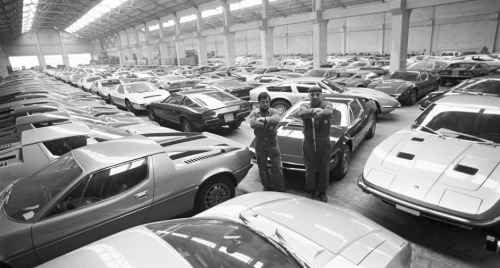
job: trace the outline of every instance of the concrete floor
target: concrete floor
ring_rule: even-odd
[[[432,220],[427,218],[413,216],[386,204],[373,196],[362,192],[356,183],[366,161],[374,147],[394,132],[406,127],[421,113],[417,105],[410,107],[405,106],[387,115],[380,116],[377,122],[377,131],[373,138],[362,143],[352,155],[351,166],[347,176],[341,181],[330,181],[328,192],[329,202],[338,205],[351,209],[369,218],[399,235],[410,241],[413,249],[413,260],[412,267],[500,267],[500,255],[488,252],[483,249],[485,238],[493,230],[484,230],[478,229],[468,230]],[[227,128],[223,128],[211,132],[230,138],[249,145],[253,137],[253,131],[249,126],[248,122],[244,122],[238,131]],[[305,196],[307,195],[304,184],[304,172],[284,172],[287,183],[287,189],[289,193]],[[259,179],[257,166],[254,165],[247,176],[238,186],[237,194],[241,194],[263,190]]]

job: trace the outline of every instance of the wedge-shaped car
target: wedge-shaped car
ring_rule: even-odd
[[[339,178],[343,178],[347,174],[350,164],[351,154],[365,138],[368,139],[374,136],[376,129],[376,116],[377,108],[373,100],[362,98],[351,98],[347,97],[331,98],[329,97],[325,99],[333,103],[334,111],[334,115],[331,120],[330,141],[331,139],[332,149],[330,161],[330,177]],[[284,169],[305,171],[303,156],[303,149],[302,144],[304,139],[303,132],[303,123],[298,114],[298,110],[301,104],[307,101],[301,101],[296,104],[283,115],[277,127],[277,137],[278,143],[281,153],[281,158]],[[252,142],[251,146],[252,160],[256,161],[254,142]]]
[[[267,91],[271,99],[271,107],[277,109],[282,114],[297,102],[308,97],[308,91],[311,86],[319,86],[322,90],[324,96],[335,97],[341,94],[345,96],[366,98],[374,100],[377,107],[377,112],[382,114],[391,112],[402,105],[394,98],[382,92],[376,90],[365,88],[349,88],[319,77],[302,77],[298,78],[295,78],[260,86],[250,91],[250,102],[257,103],[258,94],[264,91]]]
[[[496,69],[489,66],[484,63],[480,63],[472,61],[458,61],[451,63],[445,68],[438,72],[441,77],[440,85],[444,86],[449,82],[453,82],[455,83],[467,79],[475,77],[487,75],[491,73],[494,73]]]
[[[500,224],[500,145],[500,99],[483,96],[460,95],[447,97],[437,101],[427,108],[410,127],[393,134],[373,150],[358,181],[358,185],[366,192],[370,193],[403,211],[419,216],[424,216],[463,226],[491,226]]]
[[[178,133],[138,135],[116,140],[80,147],[61,156],[47,166],[27,177],[18,180],[9,186],[1,194],[0,225],[2,229],[0,236],[0,263],[14,267],[32,267],[102,238],[128,228],[144,223],[168,219],[194,211],[202,211],[232,198],[235,194],[235,187],[246,175],[251,166],[250,156],[247,146],[215,135],[195,133]]]
[[[108,254],[119,257],[120,263],[125,263],[129,267],[201,267],[285,267],[289,268],[302,267],[375,267],[410,267],[412,254],[410,244],[404,239],[356,212],[335,205],[322,203],[294,195],[269,192],[256,192],[237,197],[204,212],[192,218],[166,221],[138,226],[100,240],[42,265],[41,268],[89,267],[106,267],[111,261],[104,257]]]
[[[212,128],[220,127],[227,125],[236,130],[251,112],[252,106],[249,102],[240,99],[228,93],[212,89],[203,89],[174,93],[168,98],[161,102],[150,104],[148,108],[148,116],[151,121],[172,123],[181,125],[182,131],[186,132],[199,131]]]
[[[109,89],[116,87],[116,85],[120,84],[124,84],[123,83],[120,79],[100,79],[102,80],[97,80],[93,82],[92,86],[90,88],[91,93],[100,96],[103,100],[108,101],[110,100],[108,98],[109,94]]]
[[[400,102],[409,106],[414,104],[418,98],[420,98],[431,92],[439,89],[439,83],[435,76],[427,71],[423,70],[417,70],[413,69],[411,70],[397,70],[390,73],[380,80],[374,81],[368,85],[368,87],[388,94],[395,98]]]
[[[133,83],[129,83],[117,85],[113,90],[109,90],[109,95],[108,97],[111,104],[115,104],[117,106],[124,107],[130,112],[137,113],[138,111],[145,110],[149,104],[153,102],[157,102],[165,100],[171,94],[167,91],[158,89],[148,82],[135,82]]]

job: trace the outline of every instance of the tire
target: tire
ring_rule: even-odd
[[[406,105],[409,106],[413,106],[411,105],[415,104],[417,97],[417,93],[416,89],[412,89],[410,93],[409,94],[408,99],[406,101]]]
[[[185,118],[182,118],[181,120],[181,124],[182,132],[198,132],[198,129],[194,127],[190,121],[189,123],[189,120]]]
[[[291,106],[287,101],[279,100],[272,103],[271,108],[277,109],[280,115],[284,114]]]
[[[440,81],[437,81],[434,86],[433,92],[434,91],[438,91],[440,86]]]
[[[203,183],[200,187],[198,191],[195,199],[195,203],[194,212],[199,213],[230,199],[235,196],[235,186],[231,179],[225,176],[220,176],[208,180]]]
[[[109,96],[108,94],[109,102],[111,105],[115,105],[116,106],[110,94]]]
[[[440,81],[440,86],[445,86],[447,83],[447,81],[443,79],[441,80]]]
[[[228,124],[231,129],[237,129],[241,126],[242,122],[243,121],[235,121],[237,122],[233,122]]]
[[[331,175],[335,178],[339,179],[343,179],[346,176],[349,169],[350,164],[351,152],[350,148],[348,144],[346,144],[342,150],[340,154],[340,158],[337,164],[333,170],[332,169]]]
[[[373,117],[373,122],[371,126],[370,127],[370,128],[365,137],[365,139],[370,139],[374,137],[376,130],[376,115],[371,116]]]
[[[158,118],[155,113],[153,108],[151,107],[149,107],[147,111],[149,120],[152,121],[157,122],[159,121]]]
[[[136,111],[132,105],[129,100],[126,100],[125,102],[127,111],[131,112],[135,114],[136,114]]]

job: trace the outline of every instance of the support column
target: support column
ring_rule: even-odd
[[[168,53],[167,46],[164,42],[164,33],[163,26],[161,20],[158,20],[159,26],[159,42],[160,60],[160,65],[163,65],[165,61],[168,56]]]
[[[408,43],[409,23],[411,11],[406,9],[406,0],[392,0],[391,3],[392,25],[392,34],[390,67],[390,71],[392,71],[406,68],[406,62]]]
[[[347,30],[346,23],[347,23],[346,19],[344,19],[344,23],[341,29],[341,52],[342,54],[346,54],[347,52]]]
[[[311,15],[311,19],[313,30],[313,68],[317,69],[321,67],[321,65],[326,64],[327,52],[327,27],[328,21],[322,19],[323,12],[325,8],[324,5],[324,0],[315,0],[315,11]]]
[[[119,59],[119,63],[120,65],[124,65],[125,64],[124,53],[122,45],[121,37],[119,33],[117,33],[117,50]]]
[[[259,24],[260,35],[261,37],[261,41],[262,61],[263,67],[270,67],[274,66],[274,52],[273,31],[274,27],[269,27],[268,22],[270,18],[270,13],[269,0],[262,0],[262,20]]]
[[[499,13],[494,13],[489,16],[489,24],[488,28],[486,44],[485,45],[490,53],[495,51],[495,45],[496,35],[498,27],[499,21]]]
[[[206,37],[202,35],[202,32],[204,27],[204,23],[202,19],[201,13],[199,9],[198,8],[196,13],[197,19],[197,29],[196,36],[197,40],[198,60],[199,66],[207,65],[208,64],[207,51],[206,41]]]
[[[155,63],[153,63],[154,57],[154,45],[150,44],[149,29],[147,24],[145,22],[144,26],[145,32],[145,41],[147,49],[147,53],[148,65],[151,65]]]
[[[179,19],[176,14],[174,17],[175,29],[175,34],[174,39],[175,37],[175,47],[176,45],[177,62],[179,67],[181,64],[181,59],[184,60],[186,56],[185,55],[185,50],[184,45],[180,39],[181,32],[180,25],[180,19]]]
[[[383,13],[383,23],[382,23],[380,32],[378,42],[378,52],[382,55],[384,52],[385,33],[386,27],[385,21],[386,19],[386,13]]]
[[[231,66],[235,65],[235,42],[234,38],[235,34],[234,32],[230,32],[229,27],[231,26],[230,11],[230,5],[227,0],[222,0],[223,20],[223,30],[224,38],[225,54],[226,62],[227,66]]]
[[[133,29],[134,33],[135,41],[136,39],[135,46],[136,53],[137,59],[137,63],[144,60],[144,56],[142,46],[144,45],[140,43],[139,32],[135,26]]]
[[[432,7],[432,16],[428,23],[427,34],[427,41],[425,45],[426,54],[430,54],[432,52],[433,46],[434,33],[435,23],[435,13],[436,7]]]
[[[57,31],[61,47],[63,63],[66,67],[70,67],[69,63],[69,59],[67,54],[65,48],[64,44],[62,40],[60,31]],[[100,41],[99,44],[100,46]]]
[[[42,52],[39,42],[38,36],[36,31],[33,31],[34,37],[35,37],[34,39],[36,44],[37,50],[38,53],[37,53],[40,69],[43,73],[46,69],[46,65],[43,53]]]

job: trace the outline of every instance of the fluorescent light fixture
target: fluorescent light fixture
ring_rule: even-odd
[[[66,29],[64,30],[70,33],[74,33],[78,31],[89,24],[95,21],[101,17],[105,14],[111,11],[117,7],[128,1],[129,0],[104,0],[95,6],[84,15],[78,20]]]
[[[24,0],[23,5],[23,14],[22,29],[22,33],[28,32],[32,27],[33,19],[34,19],[38,3],[38,0]]]

